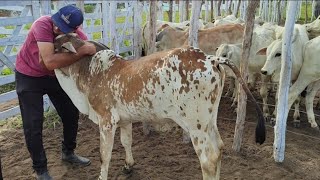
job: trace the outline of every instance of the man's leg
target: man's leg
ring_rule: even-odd
[[[70,156],[71,160],[69,162],[73,163],[77,163],[85,165],[89,165],[91,163],[88,159],[80,157],[81,156],[74,155],[74,150],[76,147],[76,139],[78,127],[79,112],[78,110],[74,105],[71,100],[68,96],[63,90],[57,80],[54,78],[52,81],[51,86],[53,88],[48,91],[48,95],[53,104],[62,120],[63,126],[63,130],[64,140],[62,143],[63,160],[66,160],[64,156]]]
[[[35,171],[40,174],[47,171],[47,161],[43,145],[42,137],[43,121],[43,93],[39,87],[39,79],[27,76],[16,72],[16,88],[18,96],[21,113],[23,124],[25,138],[27,147],[33,161],[33,167]]]

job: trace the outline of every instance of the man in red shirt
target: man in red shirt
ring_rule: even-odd
[[[79,112],[70,99],[60,86],[54,74],[54,69],[70,65],[87,55],[92,55],[96,53],[96,49],[93,44],[87,43],[83,46],[79,48],[77,54],[65,53],[55,53],[53,43],[56,36],[62,34],[73,32],[77,33],[81,39],[87,40],[87,37],[79,26],[83,23],[83,14],[80,9],[72,5],[69,5],[62,8],[52,16],[43,16],[36,20],[32,25],[25,41],[17,56],[16,65],[16,86],[22,118],[25,138],[27,147],[33,161],[33,167],[37,174],[37,178],[47,180],[52,179],[48,172],[47,165],[47,161],[42,139],[43,120],[43,95],[47,94],[55,107],[62,121],[63,125],[62,160],[75,164],[86,165],[90,165],[90,160],[86,158],[74,154],[74,150],[76,146],[76,138],[78,127]]]

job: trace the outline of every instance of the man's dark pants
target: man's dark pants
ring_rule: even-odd
[[[62,151],[65,153],[72,153],[76,146],[76,138],[78,127],[79,112],[65,92],[64,92],[55,76],[32,77],[22,74],[16,71],[16,89],[18,96],[19,102],[23,123],[24,133],[27,147],[33,161],[33,167],[37,173],[41,173],[47,171],[47,160],[43,145],[42,134],[44,116],[43,101],[43,95],[47,94],[56,109],[58,114],[61,118],[63,125],[63,131],[64,141],[62,141]]]

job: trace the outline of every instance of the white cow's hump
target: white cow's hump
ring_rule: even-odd
[[[111,58],[116,56],[116,54],[114,51],[110,50],[103,50],[98,52],[92,57],[92,58],[91,62],[89,66],[89,70],[91,75],[96,74],[97,74],[102,71],[109,69],[113,64],[114,60],[111,60]]]

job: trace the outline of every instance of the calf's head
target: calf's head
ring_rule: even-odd
[[[56,37],[54,43],[55,52],[69,52],[76,53],[76,49],[77,49],[85,44],[85,43],[82,39],[78,37],[76,33],[71,33],[67,34],[63,34]]]

